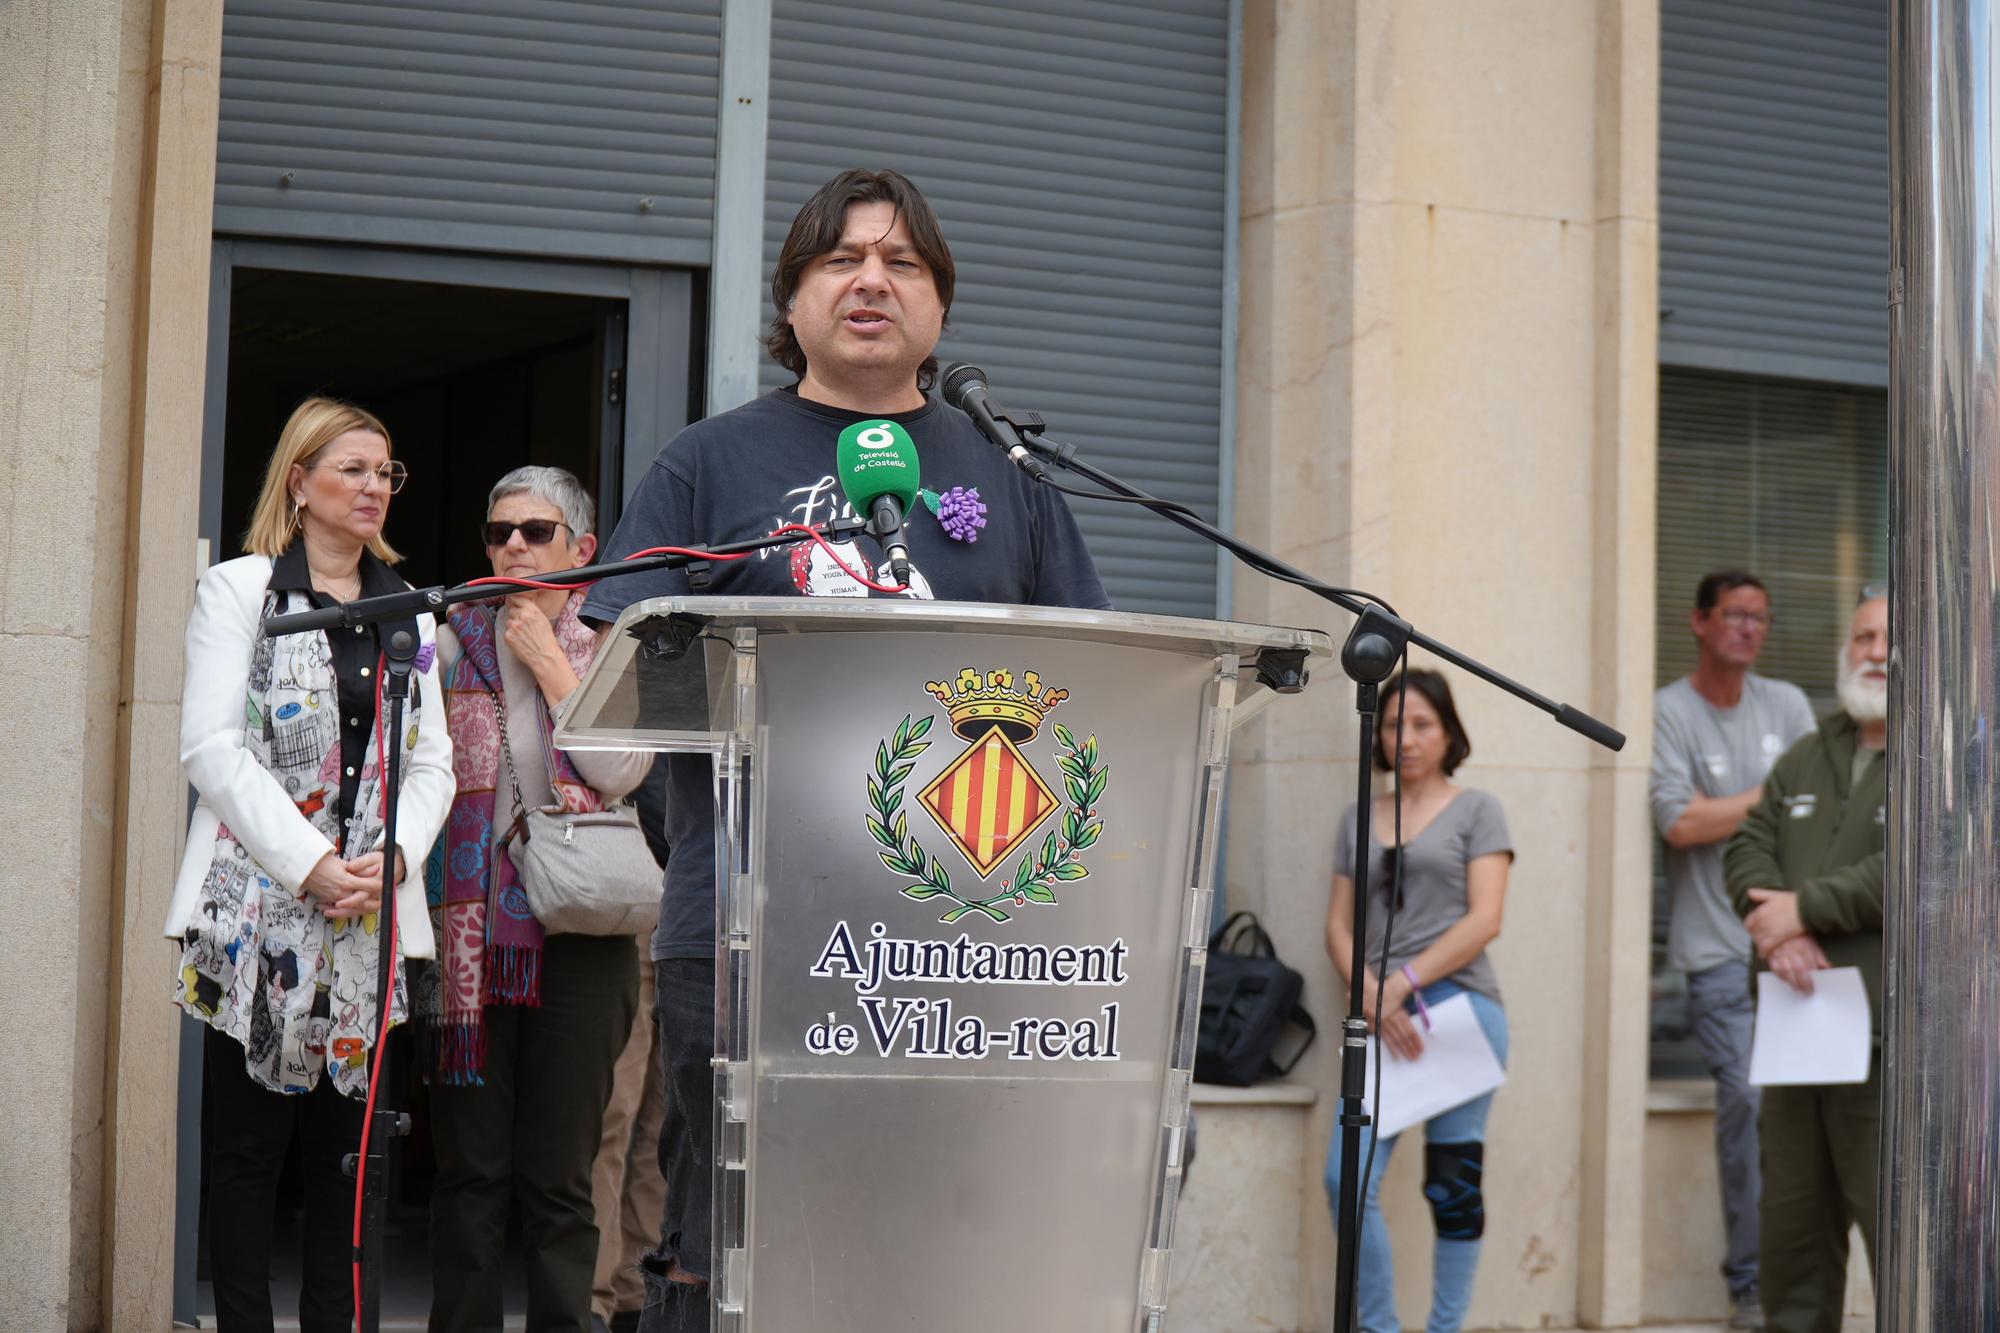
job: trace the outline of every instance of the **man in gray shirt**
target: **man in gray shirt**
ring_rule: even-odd
[[[1816,725],[1811,706],[1798,686],[1757,676],[1752,670],[1771,626],[1769,593],[1752,574],[1727,569],[1702,578],[1690,622],[1699,655],[1694,672],[1658,690],[1649,794],[1654,823],[1666,843],[1666,873],[1670,892],[1669,963],[1688,975],[1690,1024],[1717,1087],[1716,1145],[1728,1249],[1722,1269],[1735,1308],[1731,1328],[1763,1328],[1758,1288],[1759,1198],[1758,1093],[1747,1080],[1754,1020],[1750,939],[1731,903],[1723,877],[1722,848],[1760,797],[1762,783],[1777,757]]]

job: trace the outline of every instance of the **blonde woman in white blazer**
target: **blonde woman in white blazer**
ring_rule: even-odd
[[[204,1150],[210,1263],[220,1333],[272,1328],[269,1278],[276,1186],[295,1132],[299,1136],[307,1197],[301,1330],[346,1330],[353,1321],[350,1275],[353,1187],[340,1162],[358,1147],[372,1049],[381,1018],[376,1003],[385,798],[379,754],[388,743],[400,747],[396,863],[399,953],[425,958],[435,953],[420,873],[455,791],[431,617],[411,619],[421,645],[401,736],[388,737],[379,643],[396,625],[264,638],[261,618],[404,589],[381,531],[391,497],[405,478],[381,421],[357,407],[315,397],[296,408],[276,445],[244,545],[251,553],[205,572],[187,630],[182,722],[182,762],[199,795],[165,933],[182,944],[174,1000],[208,1025],[203,1062],[208,1096]],[[407,1013],[401,967],[391,1002],[391,1022]]]

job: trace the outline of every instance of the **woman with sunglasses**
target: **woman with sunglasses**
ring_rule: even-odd
[[[1368,879],[1370,896],[1363,982],[1365,1016],[1395,1059],[1420,1057],[1430,1009],[1463,993],[1501,1064],[1508,1058],[1508,1032],[1496,979],[1485,949],[1498,935],[1513,852],[1504,814],[1496,798],[1450,780],[1472,749],[1443,676],[1420,668],[1384,686],[1373,750],[1376,769],[1396,772],[1400,786],[1374,798]],[[1426,1121],[1424,1187],[1436,1234],[1429,1333],[1456,1333],[1469,1306],[1484,1227],[1483,1144],[1490,1092]],[[1374,1164],[1365,1189],[1356,1287],[1360,1327],[1368,1333],[1397,1331],[1391,1249],[1378,1195],[1396,1137],[1374,1144]],[[1326,945],[1345,982],[1350,980],[1357,806],[1349,806],[1339,828]],[[1335,1130],[1324,1177],[1337,1220],[1340,1177],[1340,1135]],[[1401,797],[1401,839],[1397,841],[1396,802]],[[1362,1158],[1367,1159],[1370,1131],[1363,1129]]]
[[[432,1330],[496,1330],[502,1326],[503,1243],[511,1216],[521,1228],[529,1329],[587,1331],[598,1243],[590,1179],[616,1063],[631,1029],[638,1002],[638,957],[631,937],[546,933],[531,913],[505,845],[520,804],[596,811],[638,788],[651,764],[651,754],[555,750],[553,724],[595,654],[596,634],[577,619],[585,590],[525,589],[499,604],[467,603],[453,609],[439,639],[447,715],[456,755],[457,794],[434,869],[433,904],[441,947],[437,1012],[426,1016],[433,1056],[431,1101],[437,1170],[431,1203]],[[575,476],[559,467],[527,466],[508,473],[491,490],[483,536],[494,576],[528,580],[589,564],[596,551],[593,500]]]
[[[269,1282],[277,1189],[295,1133],[306,1187],[300,1325],[307,1333],[348,1329],[353,1318],[350,1258],[355,1184],[341,1164],[358,1146],[377,1030],[378,926],[384,855],[394,856],[403,956],[429,956],[433,939],[416,877],[452,801],[451,757],[436,674],[416,671],[401,736],[385,736],[381,642],[401,627],[432,643],[432,618],[267,638],[259,630],[262,617],[407,589],[390,567],[400,558],[381,535],[390,500],[406,478],[381,421],[356,406],[316,397],[299,404],[280,433],[243,544],[250,553],[212,567],[201,577],[186,634],[181,758],[198,798],[166,929],[182,945],[175,1002],[206,1023],[204,1149],[209,1266],[222,1333],[273,1327]],[[385,743],[402,749],[395,848],[384,847],[386,795],[379,765]],[[398,968],[390,1021],[406,1013],[404,977]]]

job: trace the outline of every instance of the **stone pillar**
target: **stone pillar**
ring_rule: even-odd
[[[124,552],[118,746],[119,790],[109,995],[114,1025],[107,1043],[104,1091],[106,1186],[102,1237],[106,1328],[164,1328],[169,1323],[174,1249],[178,1011],[167,1002],[173,946],[160,939],[186,826],[186,780],[179,762],[181,644],[193,597],[199,510],[223,0],[153,0],[140,243],[134,278],[131,427],[123,458],[132,486],[123,517],[130,537]]]
[[[1590,589],[1593,623],[1587,708],[1617,720],[1631,736],[1624,752],[1591,751],[1586,929],[1583,1159],[1579,1238],[1578,1319],[1587,1327],[1622,1327],[1640,1323],[1644,1280],[1644,1153],[1650,1024],[1651,824],[1646,812],[1652,692],[1656,548],[1657,431],[1659,0],[1607,0],[1597,6],[1593,244],[1595,435],[1587,474],[1592,491]]]
[[[1243,74],[1237,465],[1234,527],[1245,539],[1332,582],[1389,588],[1389,524],[1363,510],[1357,498],[1386,490],[1394,425],[1392,297],[1392,7],[1361,0],[1244,0],[1242,29]],[[1292,1076],[1319,1091],[1296,1168],[1300,1225],[1297,1328],[1332,1327],[1335,1243],[1321,1177],[1339,1092],[1337,1025],[1345,996],[1323,946],[1334,819],[1351,798],[1355,727],[1352,689],[1335,667],[1319,673],[1307,695],[1238,736],[1232,751],[1226,874],[1228,906],[1254,909],[1307,982],[1307,1000],[1324,1035]],[[1238,566],[1233,614],[1240,620],[1315,626],[1342,638],[1350,625],[1344,612],[1297,589],[1245,573]]]
[[[33,1329],[165,1328],[171,1239],[174,1045],[164,997],[169,965],[164,943],[128,952],[127,941],[157,939],[185,802],[174,734],[139,716],[138,699],[179,690],[179,627],[192,593],[193,510],[171,521],[195,485],[221,0],[20,0],[0,9],[0,201],[0,499],[7,511],[0,546],[0,667],[12,694],[0,720],[0,787],[21,801],[0,829],[0,908],[8,922],[0,989],[12,998],[17,1027],[0,1106],[9,1148],[0,1158],[0,1192],[22,1224],[0,1230],[8,1319]],[[150,1208],[136,1206],[131,1184],[151,1174]],[[139,803],[153,808],[138,839],[129,812]],[[122,1087],[108,1072],[131,1068],[145,1076]],[[201,294],[191,307],[176,295],[191,283]],[[127,957],[144,983],[126,985]],[[161,154],[162,125],[177,147]],[[141,1099],[121,1116],[120,1094]]]
[[[1495,793],[1507,809],[1517,851],[1503,938],[1493,948],[1515,1040],[1510,1072],[1489,1126],[1487,1236],[1473,1325],[1631,1324],[1638,1318],[1650,874],[1643,796],[1652,673],[1656,11],[1652,0],[1473,6],[1430,0],[1246,0],[1244,25],[1243,234],[1237,527],[1249,539],[1330,580],[1377,591],[1428,632],[1628,731],[1628,750],[1611,757],[1484,685],[1449,671],[1475,751],[1460,780]],[[1233,765],[1228,881],[1231,904],[1255,907],[1302,972],[1323,1031],[1331,1031],[1343,999],[1322,942],[1334,824],[1353,797],[1352,689],[1328,672],[1300,706],[1253,727]],[[1298,1071],[1320,1094],[1300,1169],[1302,1327],[1331,1325],[1334,1239],[1320,1177],[1337,1091],[1337,1054],[1328,1041]],[[1419,1193],[1422,1152],[1399,1151],[1386,1187],[1404,1320],[1418,1321],[1428,1304],[1431,1221]],[[1306,595],[1239,573],[1237,615],[1346,631],[1346,616]]]
[[[0,545],[0,669],[12,696],[0,716],[0,791],[35,794],[0,825],[8,942],[0,966],[0,989],[12,999],[16,1030],[0,1103],[9,1148],[0,1155],[0,1189],[19,1224],[0,1229],[0,1272],[7,1272],[9,1317],[25,1328],[73,1329],[99,1326],[105,1052],[117,791],[116,743],[133,257],[137,246],[138,151],[145,115],[148,6],[140,0],[22,0],[0,14],[0,176],[11,184],[0,196],[0,459],[6,515]]]

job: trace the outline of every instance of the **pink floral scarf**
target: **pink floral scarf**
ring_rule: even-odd
[[[461,650],[443,680],[447,723],[453,746],[457,793],[427,879],[439,948],[437,1012],[425,1015],[434,1029],[436,1077],[453,1084],[480,1084],[485,1055],[484,1005],[494,1004],[538,1005],[544,930],[532,913],[505,843],[509,830],[494,828],[497,792],[508,779],[501,768],[504,737],[498,620],[492,607],[475,603],[455,608],[448,616]],[[578,813],[602,810],[603,802],[560,750],[544,745],[552,769],[548,781],[563,809]],[[573,593],[555,622],[555,638],[573,668],[582,676],[595,654],[595,634],[577,617],[585,594]],[[554,725],[539,690],[534,691],[538,720],[546,738]],[[534,775],[523,776],[524,795],[539,789]]]

